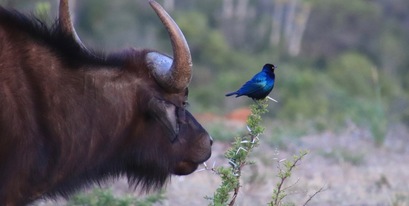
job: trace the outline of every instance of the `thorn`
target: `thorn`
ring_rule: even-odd
[[[236,156],[240,150],[243,150],[247,152],[247,150],[241,147],[240,146],[236,152]]]
[[[237,167],[237,163],[236,165],[232,160],[229,160],[229,163],[233,165],[235,167]]]
[[[193,173],[197,173],[202,172],[208,170],[206,168],[202,168],[204,169],[197,170]]]
[[[249,126],[247,125],[246,124],[247,130],[251,133],[252,132]]]
[[[251,143],[254,144],[256,140],[259,141],[259,139],[258,135],[254,137]]]
[[[274,99],[269,96],[267,96],[267,98],[277,103],[278,103],[278,101]]]

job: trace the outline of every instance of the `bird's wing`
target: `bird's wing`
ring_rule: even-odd
[[[265,75],[257,74],[250,80],[243,85],[239,91],[239,93],[244,94],[250,94],[263,89],[266,86],[267,82],[266,77]]]

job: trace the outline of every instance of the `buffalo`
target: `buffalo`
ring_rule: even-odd
[[[211,156],[212,138],[187,109],[188,88],[192,75],[192,61],[188,45],[178,26],[160,5],[152,0],[149,3],[160,19],[168,32],[172,47],[173,57],[151,49],[128,49],[121,52],[107,54],[86,48],[76,33],[71,20],[67,0],[60,0],[59,17],[52,26],[48,26],[36,18],[29,17],[16,11],[0,7],[0,205],[13,206],[25,205],[38,199],[57,196],[68,197],[76,191],[89,185],[120,176],[126,176],[130,185],[148,191],[163,187],[171,175],[188,175]]]

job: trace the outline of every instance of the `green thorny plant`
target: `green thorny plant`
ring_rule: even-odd
[[[223,181],[212,197],[206,197],[206,199],[213,201],[208,205],[215,206],[234,205],[241,186],[240,181],[241,174],[243,167],[253,163],[248,160],[248,157],[251,153],[253,149],[259,145],[259,137],[264,131],[264,127],[261,126],[262,119],[261,115],[267,112],[268,103],[268,99],[264,99],[256,102],[250,106],[251,110],[251,113],[247,120],[247,128],[249,133],[241,137],[236,137],[232,147],[225,153],[225,157],[228,159],[229,167],[224,167],[222,166],[210,169],[220,176]],[[283,188],[285,180],[291,176],[291,171],[297,164],[307,153],[306,151],[301,151],[299,155],[295,155],[292,161],[287,160],[282,163],[285,167],[283,170],[280,166],[281,162],[279,162],[279,172],[277,176],[279,177],[280,181],[273,190],[272,200],[269,204],[269,206],[277,206],[282,205],[282,200],[286,195],[285,190],[288,188]],[[322,187],[306,201],[304,205],[305,205],[318,193],[322,191]]]
[[[279,170],[277,176],[279,178],[279,182],[277,183],[275,189],[274,187],[272,196],[270,204],[269,202],[267,206],[272,206],[293,205],[291,204],[287,204],[283,203],[283,199],[287,196],[286,190],[291,187],[288,187],[284,188],[284,184],[288,178],[290,178],[292,174],[292,170],[296,167],[298,162],[306,155],[309,154],[307,153],[309,152],[301,150],[298,155],[294,155],[292,160],[290,160],[278,161],[278,168]],[[303,206],[307,205],[312,199],[313,197],[324,190],[324,187],[321,187],[321,188],[311,195],[309,197],[304,203]],[[284,168],[280,167],[284,165]]]
[[[222,167],[224,166],[212,169],[221,177],[222,181],[220,187],[216,191],[213,198],[208,197],[206,198],[212,201],[211,205],[217,206],[228,205],[233,206],[239,192],[240,186],[241,188],[240,181],[241,173],[244,166],[252,163],[247,160],[249,155],[254,148],[258,146],[259,142],[259,135],[263,133],[264,129],[261,125],[262,120],[261,115],[267,112],[268,103],[268,99],[260,100],[250,106],[251,110],[251,113],[247,120],[247,128],[249,133],[241,137],[236,137],[234,142],[231,148],[225,153],[225,157],[228,159],[230,167]],[[230,195],[232,192],[232,198]]]
[[[92,192],[88,193],[84,193],[78,194],[72,197],[67,204],[67,206],[150,206],[155,205],[162,202],[166,198],[163,189],[154,194],[152,194],[142,199],[136,199],[135,197],[128,195],[118,197],[113,194],[111,189],[105,189],[95,188]]]

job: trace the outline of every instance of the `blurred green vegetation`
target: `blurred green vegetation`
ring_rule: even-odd
[[[347,150],[348,149],[337,148],[337,149],[329,151],[325,151],[323,150],[318,152],[323,156],[323,157],[331,159],[339,163],[346,162],[356,166],[361,165],[364,163],[365,159],[365,154],[361,152],[358,151],[358,152]]]
[[[163,201],[165,197],[162,191],[159,192],[138,200],[131,196],[124,196],[116,197],[110,189],[98,189],[93,190],[88,193],[83,193],[76,195],[69,200],[66,206],[151,206],[155,204],[155,203],[159,203]]]
[[[322,131],[328,129],[340,130],[350,121],[371,131],[376,143],[382,144],[389,127],[398,123],[409,124],[409,52],[405,52],[409,46],[409,1],[403,0],[331,0],[293,0],[250,1],[242,0],[213,0],[209,1],[189,0],[165,1],[157,0],[170,12],[185,34],[191,49],[194,63],[194,75],[190,90],[191,111],[196,112],[216,112],[220,114],[227,113],[235,108],[248,105],[251,100],[223,97],[226,92],[237,89],[267,62],[278,64],[276,86],[271,95],[279,101],[267,116],[284,126],[279,130],[284,134],[290,134],[292,129],[298,133]],[[128,47],[151,48],[170,53],[170,44],[165,30],[146,1],[122,0],[118,1],[96,0],[76,1],[72,0],[76,27],[81,38],[88,47],[109,51],[114,51]],[[0,4],[27,10],[35,7],[36,2],[50,2],[52,14],[56,15],[58,1],[47,1],[1,0]],[[42,12],[48,4],[37,4],[37,11]]]

